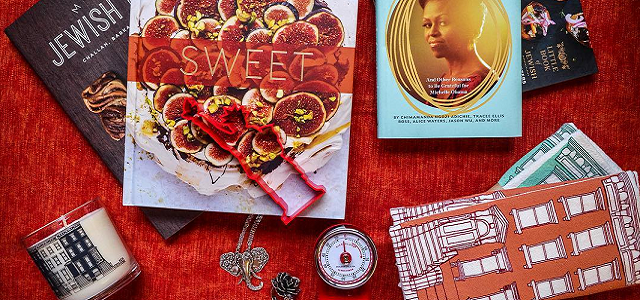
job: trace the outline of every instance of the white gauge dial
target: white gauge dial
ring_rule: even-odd
[[[316,249],[316,264],[318,268],[318,272],[322,279],[330,285],[342,289],[349,289],[358,287],[364,284],[371,276],[375,268],[377,257],[375,246],[369,237],[363,233],[355,229],[344,226],[340,226],[330,230],[320,239]]]

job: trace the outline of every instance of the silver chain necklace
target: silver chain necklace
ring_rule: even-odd
[[[264,267],[267,263],[269,259],[269,255],[263,247],[251,248],[257,228],[263,217],[262,215],[249,215],[244,224],[236,247],[235,252],[228,252],[221,255],[220,260],[220,267],[235,277],[240,277],[239,284],[244,280],[249,290],[256,291],[262,289],[263,285],[262,278],[257,275]],[[247,245],[244,252],[240,252],[242,247],[245,235],[251,224],[247,239]],[[259,280],[259,284],[255,286],[252,282],[253,277]]]

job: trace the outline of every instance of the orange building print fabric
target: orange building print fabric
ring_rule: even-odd
[[[535,187],[500,191],[416,207],[391,209],[393,223],[390,230],[405,299],[432,300],[532,300],[572,298],[640,283],[640,208],[637,173],[627,172],[610,176]]]

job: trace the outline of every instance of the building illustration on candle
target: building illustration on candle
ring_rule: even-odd
[[[390,231],[395,245],[401,243],[403,247],[396,250],[398,265],[405,299],[418,300],[527,300],[560,299],[581,296],[609,289],[640,283],[640,204],[637,186],[632,183],[630,174],[622,173],[614,176],[587,181],[581,188],[560,186],[553,192],[514,193],[511,200],[497,200],[449,211],[444,208],[440,214],[414,215],[412,219],[399,223],[400,228]],[[509,197],[509,191],[503,192]]]
[[[106,260],[87,235],[80,223],[76,222],[30,248],[29,253],[57,296],[61,299],[81,290],[110,273],[125,262],[125,258],[120,258],[115,264]]]

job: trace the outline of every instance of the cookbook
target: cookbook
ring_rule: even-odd
[[[255,174],[278,194],[297,196],[301,189],[289,183],[296,171],[302,171],[310,181],[324,188],[326,194],[301,214],[302,216],[339,219],[344,218],[352,99],[353,73],[358,1],[270,0],[235,1],[168,0],[164,1],[134,0],[131,4],[127,108],[125,150],[124,205],[224,212],[275,215],[282,215],[287,209],[272,199],[253,179]],[[232,131],[221,130],[214,138],[209,131],[218,128],[207,120],[223,120]],[[211,118],[201,120],[192,115],[188,105],[201,108],[200,112]],[[275,135],[267,134],[255,128],[270,127],[274,129]],[[307,206],[294,209],[287,217],[294,217]],[[247,118],[234,118],[241,111]],[[296,168],[290,167],[288,157],[295,163]]]
[[[569,80],[594,74],[598,71],[593,50],[591,47],[587,23],[579,0],[558,1],[552,0],[539,0],[535,1],[523,0],[522,5],[521,33],[522,37],[522,75],[523,91],[529,91]]]
[[[129,0],[93,0],[78,2],[59,0],[44,0],[37,3],[5,30],[8,37],[33,68],[62,107],[120,183],[123,179],[127,68]],[[163,237],[168,238],[196,217],[198,213],[145,209],[144,212]],[[52,123],[55,127],[55,119]]]
[[[470,137],[521,137],[522,109],[522,92],[520,54],[520,3],[497,0],[455,0],[451,1],[431,0],[376,0],[377,35],[378,107],[378,138],[447,138]]]

